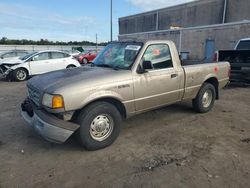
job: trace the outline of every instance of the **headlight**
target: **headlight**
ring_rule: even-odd
[[[42,104],[45,106],[46,106],[53,109],[64,108],[64,101],[62,96],[60,95],[52,95],[45,93],[43,96]]]

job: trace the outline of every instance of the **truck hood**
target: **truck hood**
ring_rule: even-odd
[[[60,71],[56,71],[48,73],[33,77],[28,81],[27,86],[35,88],[41,92],[45,92],[53,94],[53,93],[62,94],[60,91],[72,89],[76,88],[89,87],[94,85],[95,86],[110,82],[113,82],[113,80],[119,81],[127,79],[125,75],[132,73],[128,70],[115,70],[111,68],[85,66],[71,69],[65,69]]]

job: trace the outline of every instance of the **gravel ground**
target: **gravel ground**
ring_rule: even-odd
[[[249,87],[231,86],[221,92],[221,99],[217,101],[212,111],[206,114],[197,114],[192,111],[190,102],[181,103],[143,114],[125,121],[123,130],[118,139],[113,145],[105,149],[93,152],[86,151],[78,145],[73,137],[67,143],[60,145],[48,143],[42,139],[21,119],[18,109],[26,94],[25,83],[6,82],[0,79],[0,187],[34,187],[38,188],[55,187],[162,187],[195,187],[199,188],[214,187],[240,187],[245,188],[250,186],[250,102]]]

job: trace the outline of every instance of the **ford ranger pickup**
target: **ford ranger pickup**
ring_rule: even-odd
[[[108,44],[99,54],[91,65],[47,73],[30,79],[27,83],[28,96],[21,106],[21,112],[22,116],[28,123],[32,127],[45,139],[52,142],[61,143],[67,141],[70,136],[74,134],[82,145],[88,150],[97,150],[111,145],[116,139],[120,133],[122,120],[138,114],[185,100],[192,100],[194,110],[199,113],[205,113],[211,110],[216,99],[219,99],[219,93],[220,89],[226,86],[229,81],[230,66],[228,62],[222,62],[182,66],[179,57],[175,44],[173,42],[165,40],[153,40],[155,41],[137,42],[113,42]]]

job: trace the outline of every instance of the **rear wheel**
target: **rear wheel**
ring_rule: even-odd
[[[87,58],[83,58],[83,64],[87,64],[88,63],[88,59]]]
[[[205,113],[211,110],[213,106],[215,101],[216,95],[215,87],[212,84],[208,83],[203,84],[203,85],[195,99],[193,101],[193,107],[195,110],[196,111],[200,113]]]
[[[24,81],[28,78],[28,74],[27,70],[26,70],[22,68],[17,68],[19,69],[14,70],[13,75],[13,79],[16,81]]]
[[[113,143],[119,135],[121,127],[121,115],[115,106],[107,102],[96,102],[83,109],[79,115],[77,119],[77,123],[81,125],[77,135],[80,143],[88,150],[95,150],[107,147]]]

